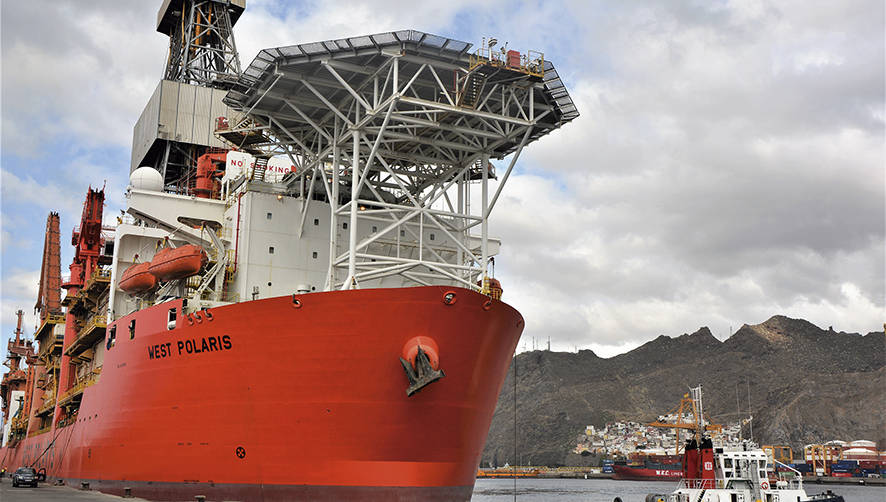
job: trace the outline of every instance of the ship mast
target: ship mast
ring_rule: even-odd
[[[33,363],[34,357],[32,342],[22,337],[23,310],[16,310],[17,322],[15,333],[15,338],[8,341],[6,359],[3,364],[8,367],[10,371],[6,373],[0,381],[0,397],[3,401],[1,421],[4,425],[11,420],[9,437],[0,437],[0,444],[7,445],[22,438],[27,425],[28,380],[32,377],[33,368],[29,366],[26,370],[21,368],[22,358],[29,365]],[[11,413],[13,397],[13,392],[24,391],[24,395],[17,398],[22,404],[15,414]],[[0,430],[1,435],[4,430]]]

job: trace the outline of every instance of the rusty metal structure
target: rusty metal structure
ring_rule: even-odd
[[[24,438],[26,432],[29,414],[28,412],[30,401],[27,391],[29,382],[33,377],[33,364],[35,357],[32,341],[25,339],[22,334],[23,310],[16,311],[17,321],[15,332],[15,338],[8,341],[6,359],[3,363],[9,370],[0,381],[0,396],[3,402],[1,422],[4,426],[2,432],[4,444],[13,444]],[[28,365],[25,369],[21,367],[22,360]],[[12,411],[15,402],[19,403],[16,410]]]

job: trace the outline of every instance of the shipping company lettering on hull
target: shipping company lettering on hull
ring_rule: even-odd
[[[656,476],[673,476],[682,475],[681,471],[659,470],[655,470]]]
[[[209,352],[228,350],[232,348],[231,337],[228,335],[203,338],[199,340],[194,339],[176,341],[177,355],[194,354],[199,354]],[[176,352],[172,347],[172,342],[153,345],[148,347],[149,359],[160,359],[174,356]]]

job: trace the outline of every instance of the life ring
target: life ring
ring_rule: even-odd
[[[765,480],[761,482],[761,489],[766,490],[770,489],[769,488],[769,484],[768,481],[765,481]]]

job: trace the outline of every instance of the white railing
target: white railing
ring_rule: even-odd
[[[678,484],[678,489],[704,489],[723,488],[723,480],[709,479],[690,479],[682,478]]]
[[[783,463],[773,458],[774,463],[785,468],[794,473],[796,479],[788,479],[781,475],[780,474],[776,484],[781,487],[785,487],[791,489],[803,489],[802,480],[802,473],[789,465]],[[786,482],[787,486],[784,486]]]

